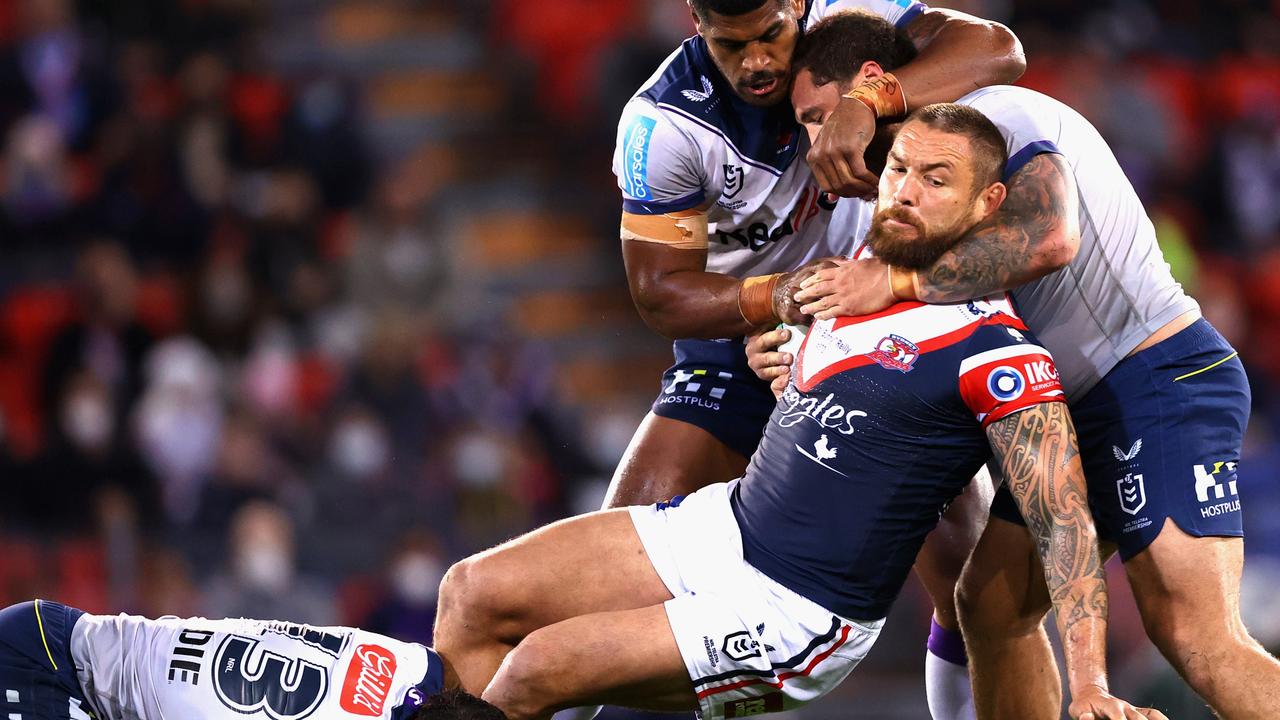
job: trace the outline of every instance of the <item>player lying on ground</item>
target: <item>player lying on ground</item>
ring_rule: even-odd
[[[442,583],[435,641],[446,662],[446,681],[483,696],[514,720],[545,717],[562,708],[604,703],[667,711],[698,709],[707,720],[794,708],[831,690],[867,655],[924,539],[945,507],[991,455],[1020,480],[1014,490],[1035,531],[1065,639],[1075,718],[1134,718],[1138,711],[1107,693],[1105,663],[1106,589],[1071,424],[1051,360],[1002,298],[948,306],[907,303],[877,317],[835,319],[816,324],[799,356],[795,381],[776,407],[745,477],[657,505],[602,511],[562,521],[454,565]],[[942,105],[925,108],[905,124],[893,156],[911,169],[911,191],[946,168],[946,187],[926,191],[933,201],[908,213],[894,206],[878,213],[871,233],[889,242],[916,246],[926,261],[998,207],[1006,191],[998,178],[1005,161],[1004,142],[988,119],[967,107]],[[1009,367],[1039,367],[1033,382],[1015,385]],[[916,239],[903,230],[916,227],[917,214],[938,231]]]
[[[354,720],[358,718],[392,720],[503,720],[498,709],[458,690],[443,691],[443,665],[432,649],[348,627],[312,627],[293,623],[239,619],[216,620],[93,615],[53,602],[36,600],[0,609],[0,716],[18,720]]]
[[[1079,434],[1092,511],[1106,555],[1119,549],[1149,636],[1185,680],[1227,718],[1271,717],[1280,705],[1280,665],[1252,638],[1240,618],[1239,592],[1243,561],[1241,502],[1247,491],[1235,475],[1251,401],[1248,382],[1236,352],[1206,320],[1171,275],[1141,203],[1102,137],[1082,116],[1056,100],[1027,89],[998,86],[975,91],[957,101],[984,112],[1001,130],[1011,160],[1006,170],[1008,197],[999,210],[931,264],[914,270],[883,258],[859,259],[819,273],[797,296],[818,317],[876,312],[897,301],[892,291],[933,302],[953,302],[1010,288],[1021,315],[1055,357]],[[983,542],[967,567],[960,591],[980,716],[1057,719],[1061,703],[1059,678],[1041,621],[1050,604],[1043,584],[1026,581],[1037,576],[1034,544],[1007,490],[999,492]],[[870,63],[856,51],[892,27],[880,19],[846,15],[832,16],[811,28],[797,48],[792,101],[798,116],[815,135],[838,106],[841,94],[889,68]]]

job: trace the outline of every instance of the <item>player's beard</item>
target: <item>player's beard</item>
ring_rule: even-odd
[[[918,270],[928,268],[957,242],[962,233],[958,228],[949,228],[945,231],[930,233],[919,220],[904,209],[893,207],[877,212],[867,233],[866,242],[875,257],[888,264],[908,269]],[[885,221],[891,219],[899,221],[914,227],[914,232],[898,226],[888,225]]]

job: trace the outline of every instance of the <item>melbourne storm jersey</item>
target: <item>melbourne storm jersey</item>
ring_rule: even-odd
[[[991,423],[1037,404],[1064,400],[1052,359],[1002,298],[947,305],[901,303],[874,315],[816,322],[799,348],[790,383],[772,414],[758,449],[731,499],[740,526],[745,561],[784,586],[838,614],[863,621],[884,617],[914,562],[918,550],[944,510],[991,454],[984,428]]]
[[[619,125],[613,168],[623,195],[624,211],[635,214],[659,214],[704,207],[708,215],[709,247],[707,270],[740,277],[794,269],[810,259],[849,254],[853,238],[846,232],[828,238],[827,230],[834,205],[821,193],[803,157],[809,142],[788,101],[769,108],[753,107],[739,98],[714,64],[702,37],[689,38],[669,57],[624,108]],[[870,10],[903,27],[926,8],[913,0],[809,0],[805,21],[810,24],[835,11],[857,8]],[[864,227],[870,215],[859,205],[849,205],[855,221]]]
[[[956,102],[976,108],[993,121],[1006,140],[1009,158],[1006,179],[1039,153],[1059,153],[1072,170],[1078,190],[1081,239],[1078,254],[1067,267],[1011,291],[1020,313],[1054,355],[1066,390],[1073,400],[1082,396],[1122,359],[1163,325],[1198,306],[1175,281],[1156,241],[1154,228],[1134,190],[1104,139],[1084,117],[1063,103],[1035,91],[1011,86],[997,86],[973,91]]]
[[[439,657],[429,649],[353,628],[312,626],[242,619],[220,620],[83,615],[72,632],[71,651],[85,695],[100,720],[352,720],[358,718],[402,719],[443,686],[443,669]]]

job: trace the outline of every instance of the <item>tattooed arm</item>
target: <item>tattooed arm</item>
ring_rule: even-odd
[[[932,303],[957,302],[1011,289],[1060,269],[1074,258],[1080,243],[1077,190],[1072,172],[1063,157],[1055,153],[1041,153],[1033,158],[1009,180],[1007,198],[996,213],[970,230],[966,236],[928,269],[916,273],[916,292],[920,300]]]
[[[1074,427],[1064,402],[1040,404],[994,422],[987,429],[988,439],[1012,493],[1016,499],[1041,558],[1067,660],[1069,685],[1073,699],[1107,691],[1105,645],[1108,599],[1104,573],[1097,546],[1096,533],[1086,498],[1086,488]]]
[[[1080,243],[1078,197],[1074,176],[1061,155],[1043,152],[1033,158],[1011,178],[1007,186],[1007,196],[1000,208],[990,217],[975,226],[928,269],[909,273],[917,299],[931,303],[958,302],[1005,291],[1047,275],[1065,266],[1074,258]],[[886,266],[876,258],[840,262],[838,268],[819,271],[805,281],[795,299],[802,313],[820,319],[877,312],[899,301],[892,294]]]

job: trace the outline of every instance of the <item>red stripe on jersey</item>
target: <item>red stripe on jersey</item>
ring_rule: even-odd
[[[700,699],[713,695],[749,686],[762,684],[781,689],[784,681],[796,677],[808,676],[816,666],[828,657],[846,642],[850,631],[850,626],[844,625],[839,640],[826,650],[813,658],[802,670],[786,672],[779,674],[776,681],[772,681],[762,678],[754,678],[700,691],[696,696]]]
[[[1065,396],[1052,358],[1045,353],[1028,348],[1028,352],[984,363],[965,372],[959,378],[961,396],[980,421],[983,428],[1018,411],[1044,402],[1065,402]]]

